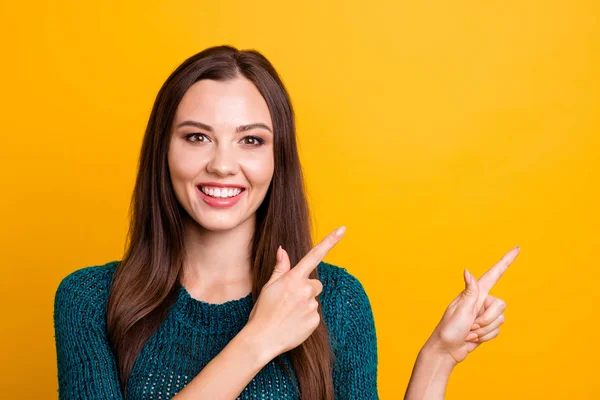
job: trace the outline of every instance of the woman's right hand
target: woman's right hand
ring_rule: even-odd
[[[254,341],[270,360],[278,355],[296,347],[306,340],[318,326],[320,319],[316,297],[321,293],[323,287],[319,279],[309,279],[309,275],[317,266],[326,255],[339,241],[344,235],[345,227],[341,227],[329,235],[309,251],[295,267],[291,269],[289,257],[286,251],[280,247],[277,252],[277,262],[271,277],[263,287],[259,296],[252,310],[247,324],[244,329],[254,337]]]

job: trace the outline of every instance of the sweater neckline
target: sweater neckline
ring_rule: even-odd
[[[253,306],[252,296],[252,292],[241,298],[224,302],[219,304],[206,302],[193,297],[181,283],[174,307],[175,314],[185,323],[191,328],[206,333],[221,333],[241,330],[246,324]]]

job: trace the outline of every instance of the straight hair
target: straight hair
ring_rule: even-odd
[[[122,391],[126,395],[127,382],[136,359],[145,344],[158,329],[168,314],[180,288],[185,256],[184,237],[184,220],[186,212],[177,201],[171,182],[167,159],[173,121],[179,103],[192,84],[203,79],[226,81],[242,77],[248,79],[257,87],[267,104],[272,120],[274,132],[274,174],[264,200],[256,211],[256,227],[250,246],[252,269],[252,299],[255,303],[261,290],[272,274],[276,261],[276,252],[279,245],[287,250],[292,266],[296,265],[312,246],[309,212],[296,140],[295,116],[289,95],[273,66],[262,54],[255,50],[239,50],[230,46],[216,46],[204,50],[185,60],[167,79],[157,94],[144,135],[138,166],[138,170],[129,210],[130,222],[125,253],[115,272],[107,307],[107,327],[109,342],[116,358]],[[330,400],[334,398],[332,374],[333,355],[321,306],[319,302],[320,323],[314,332],[301,344],[288,352],[298,384],[297,390],[303,400]],[[293,378],[292,374],[278,356],[279,365]],[[318,278],[318,270],[314,269],[309,278]]]

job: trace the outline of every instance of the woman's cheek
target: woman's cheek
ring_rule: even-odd
[[[242,166],[247,179],[249,180],[250,185],[257,189],[263,186],[268,186],[272,178],[274,170],[274,164],[273,159],[268,157],[256,158],[257,157],[244,160]]]

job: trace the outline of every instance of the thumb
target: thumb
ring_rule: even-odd
[[[272,273],[271,277],[265,286],[279,279],[284,275],[291,269],[289,256],[285,250],[280,246],[279,246],[276,254],[276,258],[277,262]]]
[[[465,289],[464,289],[462,298],[460,302],[462,307],[467,307],[471,309],[475,308],[479,295],[479,287],[477,281],[473,275],[465,268],[464,273]]]

